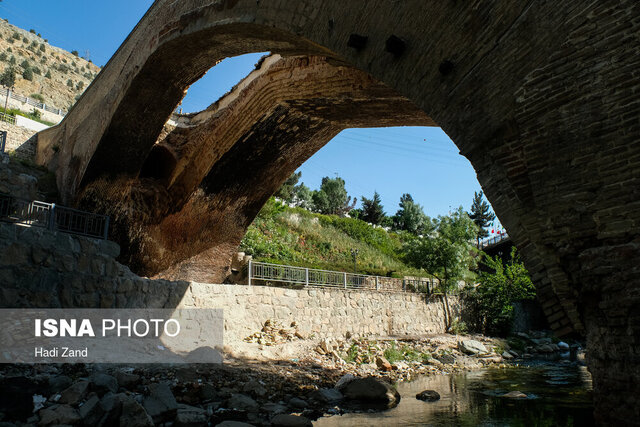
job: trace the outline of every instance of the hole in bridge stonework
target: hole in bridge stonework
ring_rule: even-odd
[[[152,178],[160,180],[168,180],[170,177],[177,163],[175,156],[167,148],[160,145],[155,145],[152,149],[143,166],[140,173],[140,178]]]
[[[261,58],[269,54],[269,52],[259,52],[246,54],[228,58],[221,61],[213,67],[200,79],[190,86],[186,95],[176,110],[179,113],[193,113],[202,111],[208,107],[223,96],[255,69]]]

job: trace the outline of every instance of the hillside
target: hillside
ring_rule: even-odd
[[[316,214],[300,208],[290,208],[272,199],[265,206],[249,228],[240,246],[240,250],[252,255],[256,261],[268,262],[340,271],[353,271],[353,259],[350,249],[357,249],[358,273],[399,277],[406,275],[425,276],[402,262],[400,254],[402,245],[402,235],[386,231],[381,228],[372,226],[360,220],[329,215]]]
[[[0,19],[0,75],[9,67],[14,67],[16,78],[14,91],[20,95],[30,97],[53,107],[68,110],[100,71],[99,67],[76,55],[49,44],[46,38],[38,33],[38,29],[30,30],[21,29],[10,24],[6,20]]]

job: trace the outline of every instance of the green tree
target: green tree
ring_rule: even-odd
[[[479,275],[478,286],[471,288],[467,291],[467,298],[476,315],[477,328],[484,333],[494,335],[506,335],[509,331],[513,318],[513,304],[517,301],[535,298],[535,289],[527,270],[518,255],[515,247],[513,247],[509,259],[505,264],[498,256],[492,257],[485,254],[482,261],[489,271],[482,271]]]
[[[399,205],[400,209],[396,213],[393,218],[393,225],[394,229],[407,231],[413,234],[422,234],[430,232],[433,228],[429,217],[425,215],[423,209],[419,204],[415,203],[411,195],[406,193],[401,196]]]
[[[72,52],[71,50],[71,54],[77,57],[79,56],[79,54],[77,50],[73,50]]]
[[[294,188],[298,182],[301,177],[301,172],[293,173],[282,185],[276,192],[274,196],[285,201],[288,203],[291,203],[294,195]]]
[[[385,215],[381,201],[380,195],[375,191],[372,199],[369,199],[363,196],[361,199],[362,201],[362,213],[359,217],[359,219],[372,224],[379,225],[384,221]]]
[[[47,70],[47,73],[45,75],[46,78],[51,79],[52,77],[50,70]]]
[[[25,80],[33,81],[33,71],[31,68],[27,68],[23,71],[22,76]]]
[[[0,77],[0,84],[1,84],[6,87],[11,88],[14,86],[16,77],[15,72],[15,71],[12,67],[8,67],[3,73]]]
[[[73,81],[70,79],[68,79],[67,84],[68,87],[73,88],[74,84],[73,86]]]
[[[486,228],[496,217],[492,211],[490,205],[484,200],[482,191],[478,192],[474,192],[474,197],[469,215],[476,225],[478,229],[476,238],[478,246],[481,239],[488,236],[489,234]]]
[[[409,240],[405,245],[404,249],[406,261],[418,268],[424,269],[428,273],[439,280],[439,288],[443,294],[443,301],[445,306],[447,330],[451,325],[452,321],[448,303],[447,294],[457,287],[459,281],[472,279],[474,275],[471,270],[475,266],[474,247],[472,243],[476,235],[476,226],[461,206],[458,210],[447,216],[441,216],[434,221],[435,229],[430,235],[419,237]]]
[[[293,194],[293,202],[295,206],[310,210],[314,209],[313,202],[313,195],[311,190],[304,183],[300,183],[294,187]]]
[[[314,191],[312,197],[315,209],[319,212],[325,214],[330,214],[343,215],[349,212],[354,207],[357,200],[356,198],[352,199],[347,193],[345,186],[345,181],[339,177],[334,178],[324,177],[319,190]]]

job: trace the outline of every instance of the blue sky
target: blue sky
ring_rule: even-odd
[[[443,131],[438,128],[397,127],[376,129],[352,129],[343,131],[301,167],[302,181],[312,189],[319,188],[322,177],[339,175],[345,180],[349,194],[359,198],[363,195],[370,198],[375,190],[380,193],[386,213],[392,214],[396,211],[400,196],[404,193],[410,193],[416,201],[422,205],[429,216],[443,215],[461,205],[468,210],[475,192],[480,190],[474,170]],[[80,1],[76,0],[1,0],[0,5],[0,17],[9,19],[11,23],[27,30],[33,28],[52,44],[67,50],[78,50],[82,56],[88,52],[93,62],[101,66],[106,63],[153,2],[149,0]],[[212,103],[252,70],[260,54],[252,54],[225,60],[212,69],[206,76],[191,87],[182,105],[184,111],[199,111]]]

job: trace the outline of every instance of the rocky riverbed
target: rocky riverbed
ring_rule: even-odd
[[[151,365],[128,366],[102,365],[6,365],[0,369],[0,426],[100,425],[170,425],[177,426],[256,425],[311,425],[311,421],[323,415],[365,410],[382,410],[397,405],[399,396],[391,384],[421,375],[448,373],[491,366],[508,366],[521,357],[560,357],[566,346],[536,332],[510,341],[477,336],[441,335],[418,339],[334,339],[316,340],[292,335],[291,339],[270,345],[304,344],[304,353],[288,360],[261,362],[227,356],[223,365]],[[253,344],[256,351],[269,343],[266,338]],[[519,350],[513,349],[509,342],[518,346]]]

